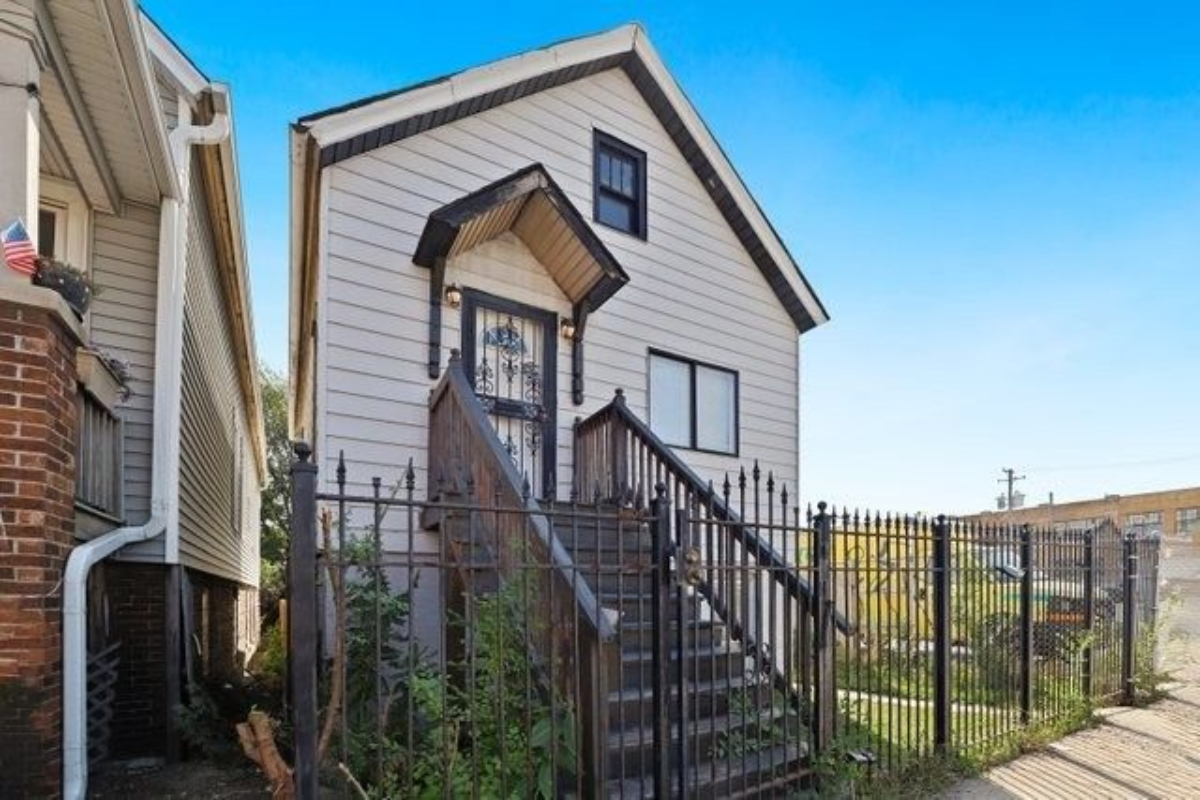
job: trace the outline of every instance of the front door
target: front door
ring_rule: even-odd
[[[517,468],[530,483],[534,496],[547,497],[553,492],[556,448],[556,317],[555,313],[470,289],[464,291],[462,323],[462,351],[468,377],[494,425],[502,445]]]

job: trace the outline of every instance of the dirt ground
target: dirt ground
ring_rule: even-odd
[[[257,800],[270,797],[266,779],[252,766],[228,766],[199,761],[170,765],[144,763],[138,764],[113,765],[101,775],[90,778],[89,797],[110,800],[121,798],[161,798],[175,800],[186,798],[212,798],[222,800]]]

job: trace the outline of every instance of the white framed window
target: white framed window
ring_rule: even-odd
[[[739,402],[738,373],[733,370],[658,351],[651,350],[649,356],[649,399],[651,428],[667,444],[694,450],[737,456],[739,448],[738,406]]]
[[[37,244],[40,255],[65,263],[84,272],[90,272],[91,210],[81,192],[73,185],[65,181],[43,175],[40,179]]]

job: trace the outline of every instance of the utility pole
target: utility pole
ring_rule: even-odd
[[[1019,476],[1015,475],[1015,470],[1011,468],[1004,468],[1000,471],[1006,476],[1004,478],[998,479],[998,483],[1007,484],[1007,503],[1006,508],[1009,513],[1014,510],[1013,504],[1014,500],[1014,484],[1018,481],[1025,480],[1026,476],[1022,475]]]

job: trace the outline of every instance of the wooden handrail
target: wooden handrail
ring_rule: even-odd
[[[812,599],[811,587],[796,571],[796,564],[788,564],[770,544],[762,540],[751,524],[745,522],[717,496],[711,491],[711,487],[641,420],[628,408],[622,392],[618,391],[613,401],[579,424],[577,430],[581,435],[610,415],[618,419],[653,452],[658,459],[705,504],[709,506],[715,517],[728,523],[733,536],[765,567],[769,568],[777,581],[782,583],[792,596]]]
[[[603,611],[599,599],[585,581],[577,579],[577,572],[570,555],[554,533],[551,525],[537,501],[530,496],[525,482],[502,445],[468,379],[459,352],[454,350],[442,377],[431,393],[429,404],[432,422],[445,402],[454,402],[470,432],[470,457],[487,459],[502,479],[501,492],[508,497],[510,508],[520,508],[527,512],[526,516],[539,541],[545,546],[558,578],[569,585],[582,618],[602,642],[614,640],[618,631]],[[435,452],[431,445],[430,459],[450,454]],[[434,481],[434,470],[431,463],[430,476]]]
[[[671,474],[701,506],[708,508],[714,519],[724,522],[723,526],[791,597],[809,602],[814,598],[812,588],[795,563],[789,563],[771,545],[760,536],[753,523],[746,521],[712,490],[711,484],[705,481],[637,416],[628,407],[622,390],[618,389],[612,401],[576,425],[577,491],[581,481],[580,466],[581,441],[608,422],[615,420],[637,439]],[[835,625],[842,634],[852,633],[853,627],[842,612],[835,610]],[[610,477],[612,483],[619,486],[626,482],[625,476],[613,473]],[[627,464],[611,463],[609,467],[618,471],[625,469]],[[724,607],[721,598],[710,597],[715,606]],[[623,460],[624,455],[618,454],[614,459]],[[612,494],[620,494],[619,489]]]

